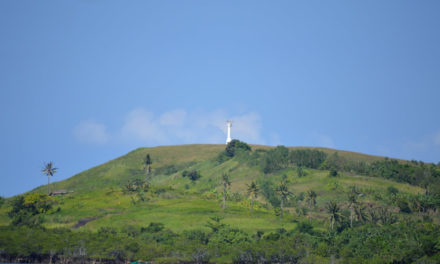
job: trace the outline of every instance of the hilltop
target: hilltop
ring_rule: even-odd
[[[262,194],[257,199],[257,209],[254,215],[248,214],[247,184],[253,181],[260,181],[268,176],[261,170],[259,164],[249,164],[237,157],[220,163],[216,158],[225,149],[225,145],[185,145],[148,148],[140,148],[108,162],[80,173],[64,181],[56,182],[51,185],[52,190],[66,190],[73,192],[65,197],[59,197],[61,211],[47,218],[47,227],[71,227],[84,218],[96,219],[82,228],[94,230],[104,226],[118,226],[127,224],[144,225],[150,222],[160,221],[173,231],[179,231],[190,228],[203,228],[205,223],[210,217],[221,213],[221,175],[226,172],[230,174],[231,183],[229,208],[226,212],[225,222],[250,231],[262,230],[274,230],[280,226],[291,228],[295,226],[290,220],[275,222],[273,208]],[[398,183],[384,179],[343,173],[339,178],[328,178],[328,171],[304,168],[307,177],[298,178],[294,168],[287,168],[270,175],[270,183],[275,186],[284,174],[290,179],[289,187],[296,196],[305,194],[311,188],[318,192],[318,207],[323,207],[326,202],[332,199],[342,201],[346,198],[345,192],[352,186],[371,192],[386,193],[386,187],[395,186],[400,192],[413,194],[424,193],[422,188],[404,183]],[[153,159],[151,179],[151,183],[156,193],[145,203],[132,204],[130,195],[123,195],[123,188],[130,180],[146,178],[143,160],[148,153]],[[385,159],[380,157],[345,151],[341,151],[323,148],[309,148],[299,147],[290,149],[313,149],[322,151],[330,155],[334,153],[349,160],[372,162]],[[188,171],[197,170],[202,177],[194,182],[181,176],[184,170]],[[252,146],[254,153],[275,148],[266,146]],[[43,193],[48,192],[45,185],[31,191]],[[289,208],[293,215],[296,206]]]
[[[235,148],[232,154],[227,152],[224,145],[181,145],[137,149],[127,154],[73,176],[68,179],[51,184],[51,190],[68,190],[68,194],[51,198],[55,204],[44,216],[43,227],[53,230],[61,228],[78,232],[101,232],[110,228],[125,234],[135,230],[140,234],[149,226],[159,225],[161,232],[168,231],[165,245],[176,243],[173,237],[186,232],[202,232],[208,241],[212,241],[213,224],[238,230],[245,236],[251,237],[257,235],[270,241],[270,236],[278,236],[277,241],[289,233],[306,227],[315,232],[327,232],[334,221],[339,231],[350,230],[349,226],[360,228],[369,223],[383,225],[399,223],[401,218],[407,221],[428,221],[438,226],[439,218],[435,212],[440,204],[435,199],[440,171],[437,165],[389,159],[382,157],[325,148],[250,146],[251,150]],[[7,226],[12,222],[6,213],[11,210],[11,202],[0,208],[0,225]],[[213,256],[209,242],[200,242],[216,262],[231,262],[233,255]],[[230,186],[227,190],[226,209],[222,209],[223,191],[222,177],[225,173],[229,176]],[[251,212],[249,186],[253,181],[259,189]],[[328,206],[332,203],[339,207],[340,220],[329,218]],[[278,188],[284,183],[290,193],[285,200],[278,195]],[[428,192],[435,201],[420,209],[420,201],[426,197]],[[44,185],[33,190],[28,193],[46,193],[48,188]],[[389,223],[379,217],[374,221],[374,213],[389,215]],[[151,172],[147,173],[145,159],[147,155],[151,158]],[[315,203],[311,204],[309,195],[312,190],[316,196]],[[281,219],[280,202],[284,205],[284,215]],[[168,256],[156,252],[155,258]],[[316,257],[324,257],[328,254],[316,253]],[[350,195],[355,195],[355,201],[350,201]],[[182,260],[192,259],[188,254]],[[134,257],[139,251],[132,251]]]

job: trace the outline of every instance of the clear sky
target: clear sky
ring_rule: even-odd
[[[41,171],[44,162],[53,161],[59,169],[52,180],[62,180],[140,147],[176,144],[205,143],[223,144],[226,139],[226,119],[233,119],[232,137],[257,144],[296,146],[323,146],[397,158],[421,160],[436,163],[440,161],[440,1],[381,1],[204,1],[114,1],[104,0],[52,1],[22,1],[2,0],[0,4],[0,158],[1,172],[0,195],[9,196],[22,193],[47,182]]]

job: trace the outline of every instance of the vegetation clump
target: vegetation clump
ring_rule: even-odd
[[[195,170],[187,171],[186,170],[182,172],[182,177],[184,178],[188,178],[193,182],[194,182],[201,178],[201,175],[199,171]]]
[[[15,226],[20,226],[22,225],[32,227],[40,226],[43,222],[43,215],[51,209],[55,201],[49,196],[45,194],[36,193],[32,193],[24,196],[19,196],[13,199],[11,209],[8,214],[12,221],[11,224]]]

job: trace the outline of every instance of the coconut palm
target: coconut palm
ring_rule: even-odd
[[[348,206],[350,209],[350,225],[351,229],[353,226],[353,222],[354,208],[357,204],[358,203],[357,198],[357,197],[354,193],[350,193],[348,196]]]
[[[283,216],[284,202],[285,201],[289,199],[289,196],[293,195],[293,193],[289,191],[287,184],[287,180],[284,179],[281,183],[276,190],[281,199],[281,203],[280,205],[281,211],[280,218],[282,219]]]
[[[257,185],[256,182],[253,181],[250,185],[247,185],[248,189],[247,190],[248,195],[250,195],[251,199],[250,211],[252,212],[253,210],[253,206],[254,198],[257,198],[258,196],[259,190]]]
[[[340,218],[341,220],[342,215],[340,211],[340,207],[339,206],[335,201],[331,200],[326,205],[326,209],[328,214],[329,212],[330,225],[332,230],[333,230],[334,224],[335,222],[339,222]]]
[[[52,177],[56,172],[57,170],[58,169],[53,166],[53,162],[51,161],[47,163],[43,166],[42,172],[47,175],[48,179],[48,195],[50,195],[50,177]]]
[[[312,219],[312,211],[316,204],[317,193],[313,190],[308,190],[307,193],[306,201],[309,207],[310,211],[310,213],[309,218]]]
[[[231,185],[230,178],[229,180],[229,175],[227,173],[223,173],[222,177],[223,191],[223,211],[225,210],[226,206],[226,198],[227,190]]]
[[[365,205],[361,203],[359,203],[354,206],[354,210],[356,218],[359,222],[364,223],[367,221],[368,221],[367,209]]]
[[[143,161],[144,169],[146,172],[146,180],[148,180],[148,175],[150,174],[151,170],[151,166],[152,162],[151,159],[150,154],[147,154]]]

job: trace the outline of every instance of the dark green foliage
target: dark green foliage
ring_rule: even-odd
[[[326,158],[326,154],[322,151],[305,149],[303,150],[293,150],[289,151],[286,147],[282,146],[278,146],[275,148],[267,151],[261,159],[261,167],[264,173],[273,173],[286,168],[294,166],[297,166],[297,172],[299,177],[305,176],[305,174],[301,167],[314,168],[319,168]]]
[[[338,170],[337,172],[336,168],[331,168],[329,172],[329,176],[332,177],[337,177],[338,175]]]
[[[246,143],[235,139],[233,140],[231,140],[227,145],[225,151],[226,156],[230,157],[234,157],[238,151],[251,151],[251,147]]]
[[[341,158],[337,152],[335,152],[331,155],[327,156],[327,157],[323,163],[321,164],[320,168],[324,169],[333,170],[331,169],[338,170],[349,170],[345,167],[348,163],[348,161],[342,157]]]
[[[293,194],[288,188],[288,186],[287,177],[284,175],[283,179],[280,184],[276,189],[276,192],[279,196],[281,201],[280,206],[281,211],[280,214],[281,219],[283,216],[284,208],[284,204]]]
[[[256,182],[254,181],[249,185],[247,185],[247,192],[251,199],[250,211],[252,212],[253,208],[253,203],[255,198],[257,198],[260,191]]]
[[[298,232],[306,233],[311,234],[313,234],[313,226],[308,222],[303,221],[298,223],[297,228]]]
[[[334,201],[332,200],[326,204],[326,210],[329,216],[329,220],[331,229],[333,229],[335,223],[339,223],[342,219],[343,215],[342,215],[340,206]]]
[[[147,166],[152,164],[152,160],[151,159],[150,154],[147,154],[144,160],[144,164],[147,165]]]
[[[217,232],[224,227],[225,227],[225,224],[221,223],[222,219],[223,221],[223,217],[217,216],[214,217],[211,217],[209,221],[206,224],[206,226],[210,228],[214,234],[215,233]]]
[[[261,170],[265,173],[275,173],[286,168],[297,166],[297,174],[299,177],[304,176],[301,171],[303,167],[317,169],[325,169],[330,171],[330,176],[335,177],[339,172],[343,171],[376,177],[380,177],[401,182],[405,182],[425,188],[427,193],[440,194],[440,168],[433,164],[426,164],[422,162],[401,163],[396,160],[386,158],[383,160],[376,161],[370,164],[363,161],[350,160],[341,156],[336,151],[331,155],[327,155],[323,152],[318,150],[302,149],[289,151],[285,146],[278,146],[273,149],[261,151],[257,154],[251,154],[253,158],[249,159],[252,164],[260,163]]]
[[[196,170],[188,171],[187,172],[186,170],[182,172],[182,177],[186,177],[190,179],[190,180],[194,182],[195,181],[202,177],[201,176],[200,172]]]
[[[417,162],[418,163],[400,163],[396,160],[390,159],[386,159],[382,161],[376,161],[370,165],[367,174],[370,176],[380,177],[397,181],[409,183],[414,185],[418,185],[423,187],[427,189],[427,192],[432,192],[434,193],[440,191],[438,187],[440,184],[440,170],[435,166]]]
[[[222,176],[222,180],[221,184],[223,185],[223,203],[222,208],[224,211],[226,207],[226,203],[227,191],[230,187],[231,185],[230,178],[229,174],[225,173],[223,173]]]
[[[307,174],[303,169],[301,166],[298,166],[296,170],[298,178],[299,177],[305,177]]]
[[[231,245],[236,245],[245,242],[250,242],[250,236],[245,232],[239,229],[233,228],[227,227],[229,226],[223,226],[225,227],[219,229],[217,232],[213,233],[209,240],[208,245],[211,245],[217,247],[226,248]]]
[[[272,181],[269,179],[264,179],[259,182],[259,184],[262,193],[268,202],[274,207],[279,207],[281,202],[276,192],[275,193],[275,188],[276,188]]]
[[[8,215],[12,220],[11,224],[17,226],[24,225],[33,227],[41,225],[43,221],[42,215],[49,211],[54,203],[54,200],[49,196],[45,194],[33,193],[24,196],[18,196],[12,200],[12,208]]]
[[[142,234],[143,232],[152,233],[156,233],[162,231],[164,228],[164,224],[162,223],[151,222],[148,227],[142,227],[141,230]]]
[[[0,209],[2,207],[5,202],[5,198],[1,196],[0,197]]]
[[[282,146],[277,146],[277,147],[268,151],[267,152],[262,161],[262,165],[261,165],[264,173],[272,173],[288,167],[290,163],[289,162],[289,151],[286,147]]]
[[[184,238],[188,239],[186,240],[194,241],[201,244],[205,245],[208,243],[209,237],[204,231],[200,230],[185,230],[182,234]],[[220,229],[217,226],[216,230]]]
[[[324,152],[317,150],[303,149],[299,149],[301,150],[291,150],[289,154],[289,158],[291,163],[296,165],[299,167],[305,167],[317,169],[325,160],[327,156]]]
[[[400,212],[407,213],[408,213],[408,214],[412,212],[410,208],[407,200],[403,198],[401,198],[397,200],[397,205],[399,208]]]
[[[177,257],[173,262],[192,260],[196,263],[207,263],[211,257],[222,256],[229,257],[235,263],[327,263],[333,254],[337,263],[438,263],[440,259],[440,249],[439,245],[440,227],[436,224],[424,222],[405,221],[393,224],[366,225],[330,232],[315,231],[309,222],[300,221],[295,230],[278,229],[267,233],[260,232],[256,235],[252,236],[242,230],[225,225],[221,225],[210,234],[197,230],[185,231],[179,235],[164,229],[162,225],[156,223],[151,225],[150,231],[139,232],[138,228],[125,228],[119,232],[111,228],[102,228],[97,232],[87,232],[83,231],[73,232],[68,229],[40,229],[24,227],[0,227],[0,244],[2,261],[11,262],[17,258],[34,263],[49,263],[51,258],[55,262],[90,262],[99,260],[106,263],[122,263],[128,260],[146,259],[153,260],[173,255]],[[219,218],[212,222],[218,223],[222,220]]]

